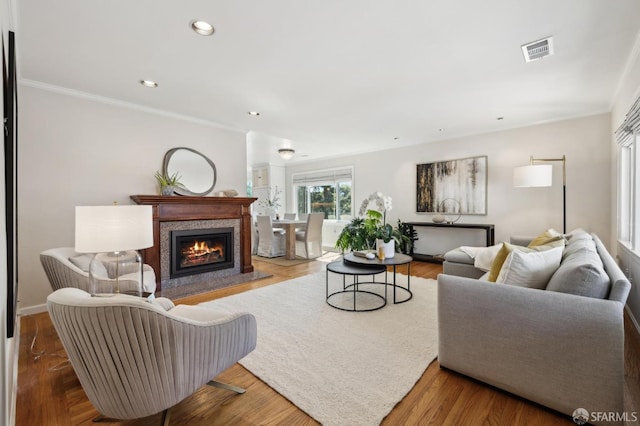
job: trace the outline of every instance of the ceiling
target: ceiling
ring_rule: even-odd
[[[459,0],[455,1],[341,0],[306,1],[296,0],[189,0],[119,0],[99,1],[77,0],[17,0],[19,76],[27,84],[42,84],[62,87],[202,120],[249,133],[249,164],[279,161],[276,148],[287,144],[297,151],[291,163],[404,146],[594,114],[609,111],[640,28],[640,2],[636,0]],[[538,61],[525,64],[520,45],[553,35],[555,54]],[[216,31],[210,38],[197,35],[189,26],[194,18],[209,21]],[[160,85],[152,90],[139,84],[140,79],[155,80]],[[248,111],[258,111],[260,116],[250,116]]]

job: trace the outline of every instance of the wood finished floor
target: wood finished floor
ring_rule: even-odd
[[[570,418],[447,370],[441,369],[436,361],[430,365],[414,387],[383,421],[382,425],[575,425]],[[87,399],[70,365],[57,369],[62,359],[52,354],[65,354],[47,313],[21,318],[16,426],[45,425],[91,425],[98,413]],[[245,388],[247,392],[240,396],[228,391],[205,386],[173,408],[171,412],[171,425],[317,425],[315,421],[240,365],[236,364],[218,376],[218,380]],[[272,277],[178,300],[179,303],[194,304],[269,285],[292,278],[323,270],[325,264],[317,261],[289,267],[254,261],[255,269],[272,274]],[[640,338],[628,319],[625,325],[625,350],[626,400],[628,411],[639,411],[640,403]],[[434,279],[441,270],[441,265],[413,261],[411,268],[412,275]],[[97,424],[135,426],[160,425],[160,414],[133,421],[104,421]],[[37,339],[33,351],[30,346],[37,331]],[[45,355],[36,358],[34,352],[44,351]]]

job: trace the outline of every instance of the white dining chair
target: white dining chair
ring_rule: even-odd
[[[259,215],[257,219],[259,239],[257,254],[259,256],[271,258],[274,257],[284,256],[286,252],[286,248],[285,231],[282,229],[273,229],[272,224],[271,217]]]
[[[322,256],[322,229],[324,218],[324,213],[310,213],[307,217],[307,227],[296,232],[296,252],[299,245],[303,246],[305,255],[304,256],[305,258],[310,259],[316,258]]]

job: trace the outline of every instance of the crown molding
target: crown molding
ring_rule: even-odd
[[[639,65],[640,61],[640,30],[636,36],[636,37],[632,48],[627,59],[626,63],[610,102],[609,108],[610,112],[614,107],[618,99],[623,86],[625,81],[629,78],[631,72],[635,66]],[[640,86],[634,94],[633,99],[636,99],[640,94]]]
[[[150,114],[171,118],[192,123],[215,128],[242,133],[246,135],[247,131],[207,120],[186,115],[144,106],[116,99],[93,94],[77,90],[28,79],[18,79],[19,85],[38,89],[51,92],[118,107],[144,112]]]

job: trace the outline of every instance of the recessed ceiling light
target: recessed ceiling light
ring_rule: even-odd
[[[214,29],[212,25],[207,22],[199,20],[195,20],[191,22],[191,28],[197,33],[204,36],[209,36],[213,34],[214,33]]]
[[[249,111],[248,114],[254,116],[259,116],[260,114],[259,112],[255,111]]]
[[[146,87],[153,88],[159,87],[158,86],[158,85],[155,81],[147,80],[140,80],[139,83]]]

